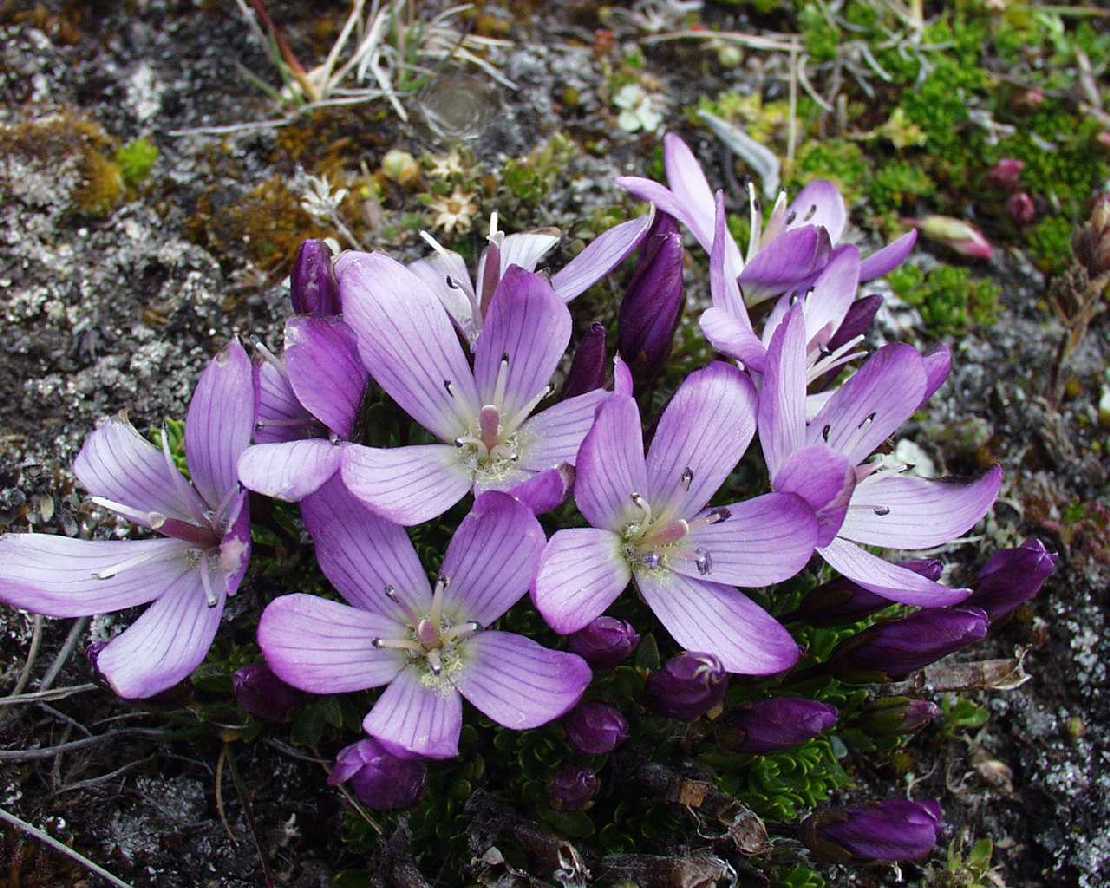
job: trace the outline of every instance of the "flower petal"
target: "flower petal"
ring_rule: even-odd
[[[667,570],[641,570],[636,573],[637,585],[647,604],[678,643],[688,650],[715,654],[728,672],[752,675],[766,675],[782,672],[792,667],[801,655],[789,633],[765,611],[737,590],[719,583],[695,579]]]
[[[808,225],[786,231],[760,250],[744,268],[739,277],[739,286],[747,304],[751,305],[786,292],[808,280],[824,266],[831,249],[827,232],[822,228]]]
[[[863,260],[860,270],[860,283],[864,283],[884,276],[902,264],[913,250],[917,239],[917,229],[911,231],[879,250],[871,254]]]
[[[355,334],[341,318],[301,316],[288,319],[285,326],[285,359],[291,385],[299,401],[334,433],[342,439],[349,439],[352,435],[370,376],[360,360]]]
[[[488,631],[478,633],[466,642],[466,656],[468,661],[456,681],[460,693],[479,710],[502,726],[515,730],[525,730],[545,724],[564,714],[577,703],[591,680],[592,674],[586,662],[576,655],[548,649],[521,635]]]
[[[862,462],[918,408],[926,386],[926,374],[919,354],[912,347],[900,344],[890,344],[876,351],[851,378],[833,394],[809,426],[809,443],[825,443],[842,453],[855,464]]]
[[[270,497],[295,503],[316,490],[339,470],[343,447],[321,438],[311,438],[287,443],[256,444],[247,448],[240,457],[238,465],[239,479],[246,488]]]
[[[946,344],[941,344],[935,349],[922,357],[923,364],[927,378],[927,382],[922,399],[922,405],[946,382],[951,371],[952,361],[951,351]]]
[[[837,331],[858,291],[860,262],[858,248],[847,244],[834,250],[832,257],[815,281],[805,298],[806,340],[824,346]]]
[[[305,409],[296,396],[282,362],[280,367],[272,360],[265,360],[254,366],[254,376],[256,411],[254,438],[255,443],[279,443],[317,436],[324,431],[315,417]]]
[[[8,533],[0,538],[0,600],[10,606],[53,617],[69,617],[108,613],[148,602],[159,596],[168,583],[174,581],[189,569],[185,554],[196,545],[172,538],[124,541],[90,541],[37,533]],[[116,572],[111,569],[128,563],[134,565]],[[102,573],[110,574],[102,580],[97,575]]]
[[[696,224],[695,232],[711,233],[715,212],[714,197],[700,165],[686,143],[674,133],[668,133],[664,138],[664,161],[668,185],[680,203],[687,207],[689,214]],[[704,239],[697,233],[698,240]]]
[[[675,193],[661,184],[645,178],[635,177],[618,177],[615,181],[617,186],[623,189],[637,199],[652,204],[656,209],[674,217],[689,229],[707,253],[711,252],[712,242],[712,216],[704,228],[685,203],[679,199]]]
[[[574,464],[583,440],[593,425],[598,406],[609,397],[609,392],[598,389],[563,401],[533,416],[525,422],[518,434],[519,465],[527,470],[540,471],[564,464]]]
[[[710,252],[710,281],[712,305],[725,311],[734,318],[736,323],[751,333],[752,328],[748,312],[739,288],[738,279],[743,263],[739,259],[739,251],[727,227],[727,216],[723,192],[718,190],[715,197],[714,235]]]
[[[794,494],[802,498],[813,509],[818,525],[818,535],[814,545],[825,546],[836,536],[843,524],[856,483],[855,469],[846,457],[824,445],[810,445],[794,452],[773,477],[773,487],[776,492]]]
[[[630,396],[613,394],[598,409],[593,426],[583,441],[576,462],[575,499],[580,511],[594,527],[620,531],[638,510],[631,498],[632,494],[645,492],[647,475],[642,442],[639,411],[635,402]]]
[[[425,258],[409,264],[407,268],[420,279],[440,301],[457,327],[466,334],[474,330],[473,307],[476,303],[476,297],[465,261],[462,256],[452,251],[443,250],[434,252]]]
[[[581,628],[598,616],[619,596],[630,580],[631,573],[623,555],[620,536],[609,531],[590,528],[558,530],[549,541],[543,551],[531,590],[533,603],[550,626],[559,634],[568,634]]]
[[[508,493],[524,504],[537,516],[545,514],[561,506],[566,500],[573,486],[574,467],[564,463],[559,467],[545,470],[532,474],[529,478],[508,489]]]
[[[335,263],[346,321],[356,334],[363,362],[383,389],[415,420],[446,442],[466,433],[471,420],[477,416],[478,404],[472,373],[448,316],[437,298],[412,272],[386,255],[346,252]]]
[[[601,234],[592,241],[551,279],[556,296],[564,302],[569,302],[588,289],[620,265],[640,243],[653,223],[654,212],[616,225]]]
[[[343,449],[341,472],[346,488],[376,512],[394,522],[408,526],[422,523],[440,515],[466,495],[473,483],[473,474],[461,461],[459,449],[452,445],[420,445],[386,449],[349,445]]]
[[[848,218],[847,209],[842,195],[837,187],[831,182],[824,180],[816,180],[805,186],[788,208],[785,223],[787,231],[805,225],[820,226],[827,231],[832,244],[838,243],[846,227]]]
[[[500,617],[528,591],[546,541],[542,528],[529,508],[506,493],[488,491],[477,498],[472,509],[459,525],[447,549],[440,573],[450,581],[444,595],[444,611],[455,622],[473,621],[487,627]]]
[[[904,476],[885,476],[869,478],[857,485],[851,500],[847,517],[840,531],[841,536],[859,543],[897,549],[923,549],[941,545],[965,533],[989,511],[997,496],[1002,480],[1002,468],[996,467],[971,484],[961,484]]]
[[[329,694],[353,692],[387,684],[403,669],[408,660],[402,651],[375,647],[372,642],[377,638],[402,638],[404,633],[403,625],[391,619],[340,603],[305,594],[280,595],[265,608],[258,625],[258,643],[271,670],[281,679],[292,686],[308,692]]]
[[[375,514],[346,489],[340,477],[335,477],[301,502],[301,512],[306,527],[315,542],[316,559],[323,573],[350,604],[367,611],[401,621],[408,613],[425,611],[431,603],[431,591],[426,574],[406,533],[400,526]],[[391,600],[384,592],[390,586],[398,601]]]
[[[807,345],[806,326],[802,306],[794,306],[775,330],[771,340],[764,371],[764,380],[758,403],[758,422],[760,442],[769,473],[773,479],[793,453],[806,444],[806,423],[805,406],[807,375],[806,349]]]
[[[744,327],[733,315],[718,307],[710,307],[699,317],[699,326],[704,336],[717,351],[757,371],[761,371],[765,365],[766,355],[765,348],[760,340],[751,330]]]
[[[185,424],[185,449],[192,482],[211,508],[219,507],[230,490],[238,485],[237,464],[240,455],[250,443],[254,428],[254,391],[251,361],[238,341],[233,341],[210,362],[202,374],[190,402]]]
[[[662,414],[647,456],[647,483],[644,492],[654,511],[677,517],[688,517],[706,504],[738,463],[754,436],[756,421],[756,393],[750,381],[734,366],[718,361],[687,376]]]
[[[714,581],[742,587],[755,588],[783,581],[797,574],[806,564],[813,553],[817,537],[817,522],[812,510],[799,496],[783,493],[771,493],[724,507],[729,513],[727,520],[695,528],[668,559],[673,570],[689,576],[708,576]],[[699,566],[699,559],[709,570]]]
[[[379,698],[363,723],[364,730],[384,745],[391,753],[402,757],[415,755],[439,759],[458,756],[458,741],[462,723],[462,699],[453,687],[429,687],[421,681],[421,674],[414,666],[401,671]]]
[[[557,229],[548,229],[523,232],[505,236],[499,245],[500,265],[500,276],[503,277],[511,266],[515,265],[528,272],[533,272],[538,264],[559,241],[561,234]]]
[[[838,538],[817,551],[825,561],[838,572],[868,590],[887,599],[909,605],[928,608],[949,606],[961,602],[971,594],[971,589],[946,587],[910,570],[885,561],[843,538]]]

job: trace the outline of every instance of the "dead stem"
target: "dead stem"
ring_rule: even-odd
[[[0,819],[6,822],[52,849],[72,860],[117,888],[132,888],[132,887],[78,852],[49,835],[5,810],[0,807]]]

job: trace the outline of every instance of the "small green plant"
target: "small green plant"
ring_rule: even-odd
[[[993,323],[998,315],[1001,288],[991,281],[975,277],[965,268],[941,264],[925,274],[919,267],[906,265],[889,275],[888,280],[898,296],[919,310],[928,331],[937,336],[960,334],[975,326],[985,326]]]
[[[965,730],[975,730],[983,726],[989,719],[989,711],[984,707],[979,705],[968,699],[949,694],[942,700],[941,705],[943,713],[943,732],[950,737],[955,737],[958,732]]]
[[[143,137],[131,141],[117,150],[115,160],[120,169],[125,182],[129,187],[137,187],[148,177],[159,156],[158,148],[151,142]]]

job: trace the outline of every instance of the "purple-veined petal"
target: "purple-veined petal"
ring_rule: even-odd
[[[74,473],[89,493],[128,508],[126,515],[130,520],[148,527],[158,528],[167,518],[206,527],[204,512],[208,507],[163,451],[141,436],[124,417],[112,417],[102,422],[87,438],[73,466]]]
[[[337,602],[305,594],[280,595],[266,607],[260,619],[257,632],[259,645],[271,670],[286,683],[305,691],[316,693],[345,693],[388,684],[404,667],[408,659],[401,650],[374,647],[375,638],[399,639],[405,636],[405,626],[391,619]]]
[[[564,302],[570,302],[618,267],[640,243],[653,223],[654,216],[654,212],[619,224],[604,232],[592,241],[552,278],[552,286],[556,296]]]
[[[438,250],[423,259],[410,263],[408,267],[431,291],[440,301],[455,324],[465,333],[472,331],[474,323],[473,307],[476,303],[476,296],[464,258],[454,251]]]
[[[527,593],[546,541],[542,528],[529,508],[506,493],[488,491],[477,498],[472,509],[459,525],[448,547],[440,573],[450,580],[444,594],[444,611],[456,623],[473,621],[483,626],[489,626]]]
[[[803,227],[788,230],[760,250],[744,268],[739,277],[739,286],[747,304],[751,305],[788,291],[808,280],[822,268],[827,261],[831,248],[826,230],[808,225]]]
[[[466,663],[456,682],[459,692],[472,704],[495,722],[514,730],[525,730],[545,724],[564,714],[578,702],[593,676],[585,661],[576,655],[548,649],[521,635],[494,631],[478,633],[464,642]]]
[[[264,360],[253,367],[256,406],[255,443],[279,443],[317,436],[325,431],[318,422],[304,407],[296,397],[282,362],[280,368],[274,361]]]
[[[828,545],[818,550],[818,554],[832,567],[841,574],[866,589],[889,600],[909,605],[928,608],[949,606],[961,602],[970,595],[971,589],[946,587],[910,570],[884,560],[870,553],[846,539],[836,538]]]
[[[925,390],[926,376],[920,355],[912,347],[900,344],[890,344],[876,351],[851,378],[833,394],[809,426],[808,436],[810,443],[825,443],[857,464],[866,458],[915,411]]]
[[[637,585],[647,604],[678,643],[688,650],[715,654],[728,672],[752,675],[766,675],[782,672],[792,667],[801,655],[789,633],[765,611],[737,590],[717,582],[708,582],[665,570],[640,570],[636,572]]]
[[[730,517],[717,523],[695,527],[669,557],[668,563],[673,570],[691,576],[748,588],[760,587],[783,581],[795,575],[806,565],[814,550],[817,537],[817,522],[812,509],[799,497],[793,494],[771,493],[723,507]]]
[[[204,568],[195,566],[167,576],[158,587],[159,598],[127,629],[102,649],[97,656],[97,667],[117,694],[126,699],[144,699],[167,689],[188,677],[203,661],[213,641],[223,613],[226,597],[220,593],[216,606],[209,607],[201,573]]]
[[[634,381],[630,369],[619,353],[614,355],[613,364],[613,394],[617,395],[630,396],[634,396]]]
[[[251,361],[238,341],[233,341],[210,362],[200,377],[189,406],[185,426],[185,451],[193,484],[211,508],[218,507],[232,488],[238,486],[237,465],[239,457],[250,443],[254,428],[254,392]]]
[[[631,573],[623,554],[621,536],[606,530],[582,528],[557,531],[545,546],[532,586],[532,599],[537,609],[552,628],[560,634],[568,634],[582,628],[602,613],[619,596],[630,580]]]
[[[632,397],[613,394],[598,409],[593,426],[583,441],[576,462],[575,500],[580,511],[594,527],[617,531],[624,527],[639,510],[631,498],[633,494],[644,494],[647,483],[647,474],[642,442],[639,411]]]
[[[927,379],[925,390],[921,400],[923,405],[946,381],[951,371],[952,361],[951,351],[946,344],[942,344],[928,354],[921,356]]]
[[[794,306],[775,330],[771,340],[764,371],[764,380],[758,403],[758,427],[761,446],[769,473],[772,479],[793,453],[805,445],[806,425],[805,405],[807,374],[806,350],[807,344],[805,319],[802,306]]]
[[[507,492],[525,505],[537,516],[545,514],[561,506],[566,500],[573,486],[574,472],[573,466],[565,463],[558,467],[544,470],[533,474],[527,479],[509,488]]]
[[[917,229],[912,230],[881,249],[869,255],[862,261],[860,271],[860,283],[864,283],[884,276],[902,264],[913,250],[917,239]]]
[[[609,397],[609,392],[598,389],[563,401],[533,416],[525,422],[518,434],[519,463],[522,468],[532,471],[541,471],[564,464],[574,464],[583,440],[592,427],[598,406]]]
[[[334,478],[301,502],[301,512],[306,527],[315,542],[316,559],[323,573],[350,604],[367,611],[399,621],[409,614],[425,612],[431,603],[431,591],[426,574],[406,533],[400,526],[375,514],[347,490],[339,476]],[[389,586],[396,601],[385,593]]]
[[[788,208],[785,223],[787,231],[806,225],[820,226],[827,231],[832,245],[838,243],[846,227],[848,217],[846,205],[838,188],[831,182],[824,180],[816,180],[805,186]]]
[[[462,723],[461,697],[454,688],[445,684],[433,687],[423,684],[421,672],[415,667],[409,667],[396,676],[365,718],[363,724],[364,730],[384,745],[392,754],[407,758],[415,755],[430,758],[451,758],[458,755],[458,741]]]
[[[674,192],[665,186],[652,180],[640,177],[618,177],[614,183],[637,199],[650,204],[658,210],[676,218],[690,230],[708,253],[710,249],[712,229],[708,228],[703,232],[704,242],[698,231],[698,222],[687,205],[680,200]]]
[[[766,355],[765,348],[760,340],[752,331],[736,320],[735,316],[718,307],[710,307],[699,317],[699,326],[704,336],[717,351],[757,371],[762,371],[765,365]]]
[[[363,362],[383,389],[415,420],[446,442],[468,432],[470,422],[477,417],[478,406],[473,374],[443,305],[413,273],[386,255],[346,252],[336,261],[344,318],[356,334]]]
[[[225,512],[228,528],[221,539],[217,559],[218,575],[222,577],[224,590],[229,597],[235,594],[245,575],[249,564],[252,543],[248,492],[244,489],[231,502]]]
[[[856,482],[855,469],[846,457],[824,445],[810,445],[794,452],[772,478],[773,490],[782,493],[792,493],[802,498],[814,511],[818,525],[818,535],[815,543],[818,547],[826,545],[836,536],[843,523]]]
[[[740,292],[738,279],[743,263],[735,264],[739,257],[739,251],[727,227],[727,214],[722,191],[717,191],[715,198],[714,234],[710,254],[710,283],[712,304],[715,308],[722,309],[730,315],[740,327],[751,333],[752,328],[743,297]]]
[[[341,475],[348,490],[379,514],[399,524],[409,526],[422,523],[440,515],[466,495],[473,483],[473,472],[462,463],[459,447],[445,445],[418,445],[387,449],[370,448],[359,445],[349,445],[343,448]]]
[[[130,541],[90,541],[37,533],[8,533],[0,538],[0,600],[10,606],[53,617],[69,617],[108,613],[148,602],[159,596],[167,584],[190,570],[186,555],[196,545],[170,538]]]
[[[679,203],[688,208],[688,212],[695,225],[691,227],[703,245],[711,239],[715,208],[713,195],[701,167],[690,149],[680,137],[673,133],[668,133],[664,138],[664,162],[668,185]]]
[[[516,265],[528,272],[533,272],[538,264],[559,241],[561,234],[557,229],[543,229],[507,235],[503,238],[499,246],[500,262],[500,275],[503,277],[511,266]]]
[[[806,341],[824,346],[837,331],[855,297],[859,284],[859,274],[860,262],[858,249],[850,244],[834,249],[831,259],[818,276],[805,298]]]
[[[537,274],[512,266],[507,270],[494,295],[485,318],[475,352],[474,375],[481,405],[496,405],[501,412],[501,421],[505,425],[516,419],[523,421],[536,398],[545,390],[569,342],[572,324],[569,310],[555,295],[546,280]]]
[[[247,448],[239,458],[238,467],[239,479],[246,488],[270,497],[296,503],[316,490],[339,470],[343,447],[319,437],[284,443],[256,444]]]
[[[300,403],[340,438],[349,439],[353,432],[369,377],[361,361],[354,333],[341,318],[292,317],[285,324],[285,357],[290,383]]]
[[[756,395],[753,384],[734,366],[718,361],[687,376],[661,416],[646,459],[647,473],[646,496],[653,509],[661,516],[688,517],[706,504],[740,460],[754,436],[756,421]]]
[[[965,533],[989,511],[997,496],[1002,480],[1002,468],[996,467],[969,485],[905,476],[869,477],[856,486],[840,535],[858,543],[896,549],[923,549],[941,545]]]

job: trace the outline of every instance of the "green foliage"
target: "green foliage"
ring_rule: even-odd
[[[845,139],[810,140],[800,150],[790,174],[788,186],[792,194],[813,179],[827,179],[832,181],[843,191],[847,204],[852,205],[858,203],[864,194],[865,185],[870,175],[870,166],[859,144]]]
[[[153,143],[144,138],[138,138],[128,143],[117,150],[115,160],[120,169],[126,183],[132,187],[137,187],[147,178],[154,166],[159,156],[159,151]]]
[[[153,428],[150,432],[149,438],[159,449],[163,449],[163,429],[168,442],[170,453],[176,467],[188,478],[189,472],[184,446],[185,434],[185,421],[174,419],[166,419],[162,428]]]
[[[904,265],[888,276],[889,283],[899,297],[919,310],[929,332],[937,336],[959,334],[973,327],[993,324],[998,314],[1001,288],[992,281],[974,277],[967,268],[941,264],[925,274],[918,266]]]
[[[799,12],[798,21],[802,33],[806,51],[816,63],[834,60],[836,56],[840,38],[839,31],[830,21],[821,2],[805,2]]]
[[[830,738],[821,736],[796,749],[753,757],[713,755],[705,757],[719,770],[722,789],[740,799],[765,820],[780,822],[794,822],[810,809],[826,802],[831,793],[851,785],[851,779],[839,762]]]
[[[993,851],[993,842],[989,839],[980,839],[965,852],[963,842],[959,840],[951,842],[947,849],[945,866],[937,881],[944,888],[989,888],[997,883],[990,874]]]
[[[526,157],[510,159],[505,165],[501,174],[501,183],[515,201],[529,207],[536,207],[548,196],[558,179],[559,175],[576,152],[576,145],[564,134],[558,133]]]
[[[1068,220],[1059,216],[1052,216],[1043,220],[1030,229],[1026,236],[1030,252],[1037,267],[1046,273],[1057,274],[1065,270],[1071,259],[1071,239],[1074,227]]]
[[[777,883],[777,888],[825,888],[827,883],[819,873],[805,866],[796,866],[781,876]]]
[[[868,185],[867,192],[875,210],[880,213],[912,209],[916,199],[932,196],[936,190],[936,185],[920,165],[905,162],[895,161],[884,165],[878,169]]]
[[[983,726],[989,719],[989,711],[984,707],[979,705],[968,699],[954,695],[948,695],[940,701],[943,714],[943,730],[946,735],[952,737],[960,731],[967,730],[975,730]]]

